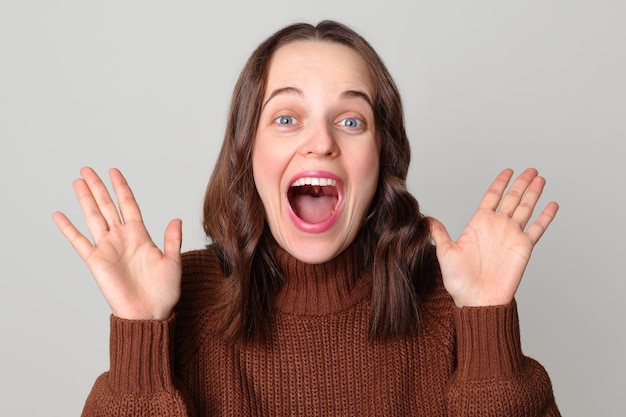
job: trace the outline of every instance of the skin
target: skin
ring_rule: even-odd
[[[531,225],[527,226],[547,181],[533,168],[528,168],[514,181],[509,190],[505,193],[514,171],[506,168],[496,178],[483,197],[477,210],[456,242],[452,241],[444,226],[438,221],[431,218],[431,236],[435,242],[437,256],[440,263],[445,288],[450,293],[458,307],[477,306],[506,305],[512,302],[534,247],[555,217],[559,207],[556,202],[550,202]]]
[[[53,213],[53,220],[89,268],[114,315],[128,319],[166,319],[170,317],[174,306],[180,297],[182,224],[179,219],[171,220],[166,229],[164,239],[164,251],[160,250],[152,241],[143,223],[139,207],[127,182],[119,170],[111,169],[109,174],[118,202],[120,215],[106,187],[98,175],[89,166],[80,170],[81,178],[74,181],[73,186],[92,237],[93,242],[80,232],[62,212]]]
[[[266,212],[266,220],[277,243],[294,257],[306,263],[321,263],[332,259],[350,245],[360,228],[377,186],[380,144],[376,134],[372,103],[374,90],[366,63],[356,52],[345,46],[331,42],[301,41],[283,46],[274,53],[269,68],[266,92],[253,150],[253,170],[255,183]],[[292,219],[287,193],[295,177],[325,177],[332,176],[341,180],[340,205],[336,222],[330,228],[316,229],[313,225]]]
[[[361,105],[367,127],[355,134],[351,130],[345,131],[343,99],[340,92],[348,90],[361,91],[365,97],[373,91],[352,51],[316,43],[301,54],[292,47],[292,58],[284,57],[290,45],[277,50],[270,72],[269,94],[282,86],[297,86],[300,92],[283,92],[268,101],[260,122],[253,158],[255,180],[267,213],[267,220],[277,241],[298,258],[308,262],[322,262],[331,258],[352,242],[363,217],[364,209],[371,199],[379,149],[364,99],[349,98],[348,115]],[[89,268],[114,315],[127,319],[168,319],[180,296],[182,231],[180,219],[173,219],[165,229],[163,251],[154,243],[144,225],[139,207],[127,182],[119,170],[111,169],[109,174],[117,201],[117,206],[101,179],[91,168],[84,167],[73,186],[92,239],[82,234],[62,212],[55,212],[52,219]],[[456,242],[452,240],[441,223],[430,218],[431,234],[436,246],[445,287],[458,307],[500,305],[512,302],[533,249],[556,215],[559,206],[555,202],[548,203],[534,222],[528,224],[546,183],[534,168],[529,168],[520,174],[506,192],[514,172],[507,168],[498,175],[485,194],[477,210]],[[320,169],[333,171],[345,181],[344,207],[339,220],[328,230],[308,236],[292,228],[285,214],[285,188],[298,171]],[[274,113],[269,109],[281,100],[300,103],[300,113],[293,114],[300,124],[282,129],[271,122],[291,106],[281,105]],[[291,58],[307,76],[300,77],[287,62]],[[349,82],[338,76],[346,71],[352,75]],[[317,67],[311,60],[327,65]],[[339,81],[334,91],[329,87]],[[354,159],[344,154],[354,152]],[[292,74],[283,79],[279,74]],[[318,72],[330,73],[329,78]],[[275,155],[270,151],[275,144]]]

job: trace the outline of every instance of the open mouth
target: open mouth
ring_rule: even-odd
[[[293,182],[288,192],[288,200],[295,215],[303,221],[310,224],[317,224],[329,219],[333,215],[339,204],[339,198],[338,181],[332,178],[302,177]]]

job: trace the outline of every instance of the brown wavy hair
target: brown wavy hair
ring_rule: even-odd
[[[433,282],[436,261],[429,237],[426,218],[421,214],[416,199],[407,191],[406,182],[410,159],[410,146],[405,130],[401,98],[393,79],[379,56],[368,42],[352,29],[338,22],[326,20],[314,26],[306,23],[292,24],[277,31],[258,46],[250,56],[239,77],[234,90],[223,144],[205,194],[203,227],[221,261],[226,277],[213,302],[216,313],[215,330],[231,340],[242,338],[252,339],[266,336],[273,295],[283,280],[270,249],[271,234],[265,222],[264,208],[255,187],[252,170],[252,149],[262,104],[270,59],[275,51],[282,46],[295,41],[310,40],[340,43],[351,48],[361,55],[368,66],[375,90],[374,117],[381,144],[379,177],[377,190],[363,225],[354,243],[358,245],[362,263],[373,272],[370,337],[377,339],[404,335],[417,329],[420,322],[421,296]]]

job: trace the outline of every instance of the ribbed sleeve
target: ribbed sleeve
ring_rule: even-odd
[[[196,416],[189,396],[174,379],[171,352],[171,337],[174,327],[174,320],[162,321],[135,321],[122,319],[111,316],[110,355],[110,371],[105,373],[98,378],[85,404],[82,415],[84,417],[100,416],[104,417],[137,416],[187,417]]]
[[[109,379],[112,390],[120,392],[140,395],[165,391],[170,392],[174,390],[172,383],[172,368],[170,358],[170,335],[173,330],[174,319],[166,321],[144,321],[124,320],[111,315],[110,356],[110,372]]]
[[[503,306],[464,308],[453,307],[453,316],[457,334],[457,367],[448,385],[447,400],[447,412],[448,416],[505,417],[543,417],[560,415],[555,403],[549,378],[543,367],[537,362],[523,355],[521,349],[517,309],[516,302]]]
[[[523,355],[521,349],[517,310],[515,302],[507,306],[501,306],[474,308],[454,308],[453,315],[457,332],[457,342],[458,358],[457,373],[459,378],[470,379],[485,379],[518,373],[522,367]]]

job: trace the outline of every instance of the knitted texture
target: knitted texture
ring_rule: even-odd
[[[182,297],[173,318],[167,321],[132,321],[111,317],[111,369],[97,380],[84,408],[83,416],[452,416],[559,416],[548,376],[540,364],[522,355],[516,305],[479,308],[456,308],[440,282],[435,290],[424,298],[424,319],[422,328],[412,336],[384,341],[368,340],[372,276],[360,273],[352,247],[330,262],[318,265],[303,264],[277,248],[276,258],[287,280],[276,296],[270,321],[270,333],[266,342],[226,343],[220,336],[211,333],[210,295],[224,278],[219,263],[210,249],[184,253]]]

